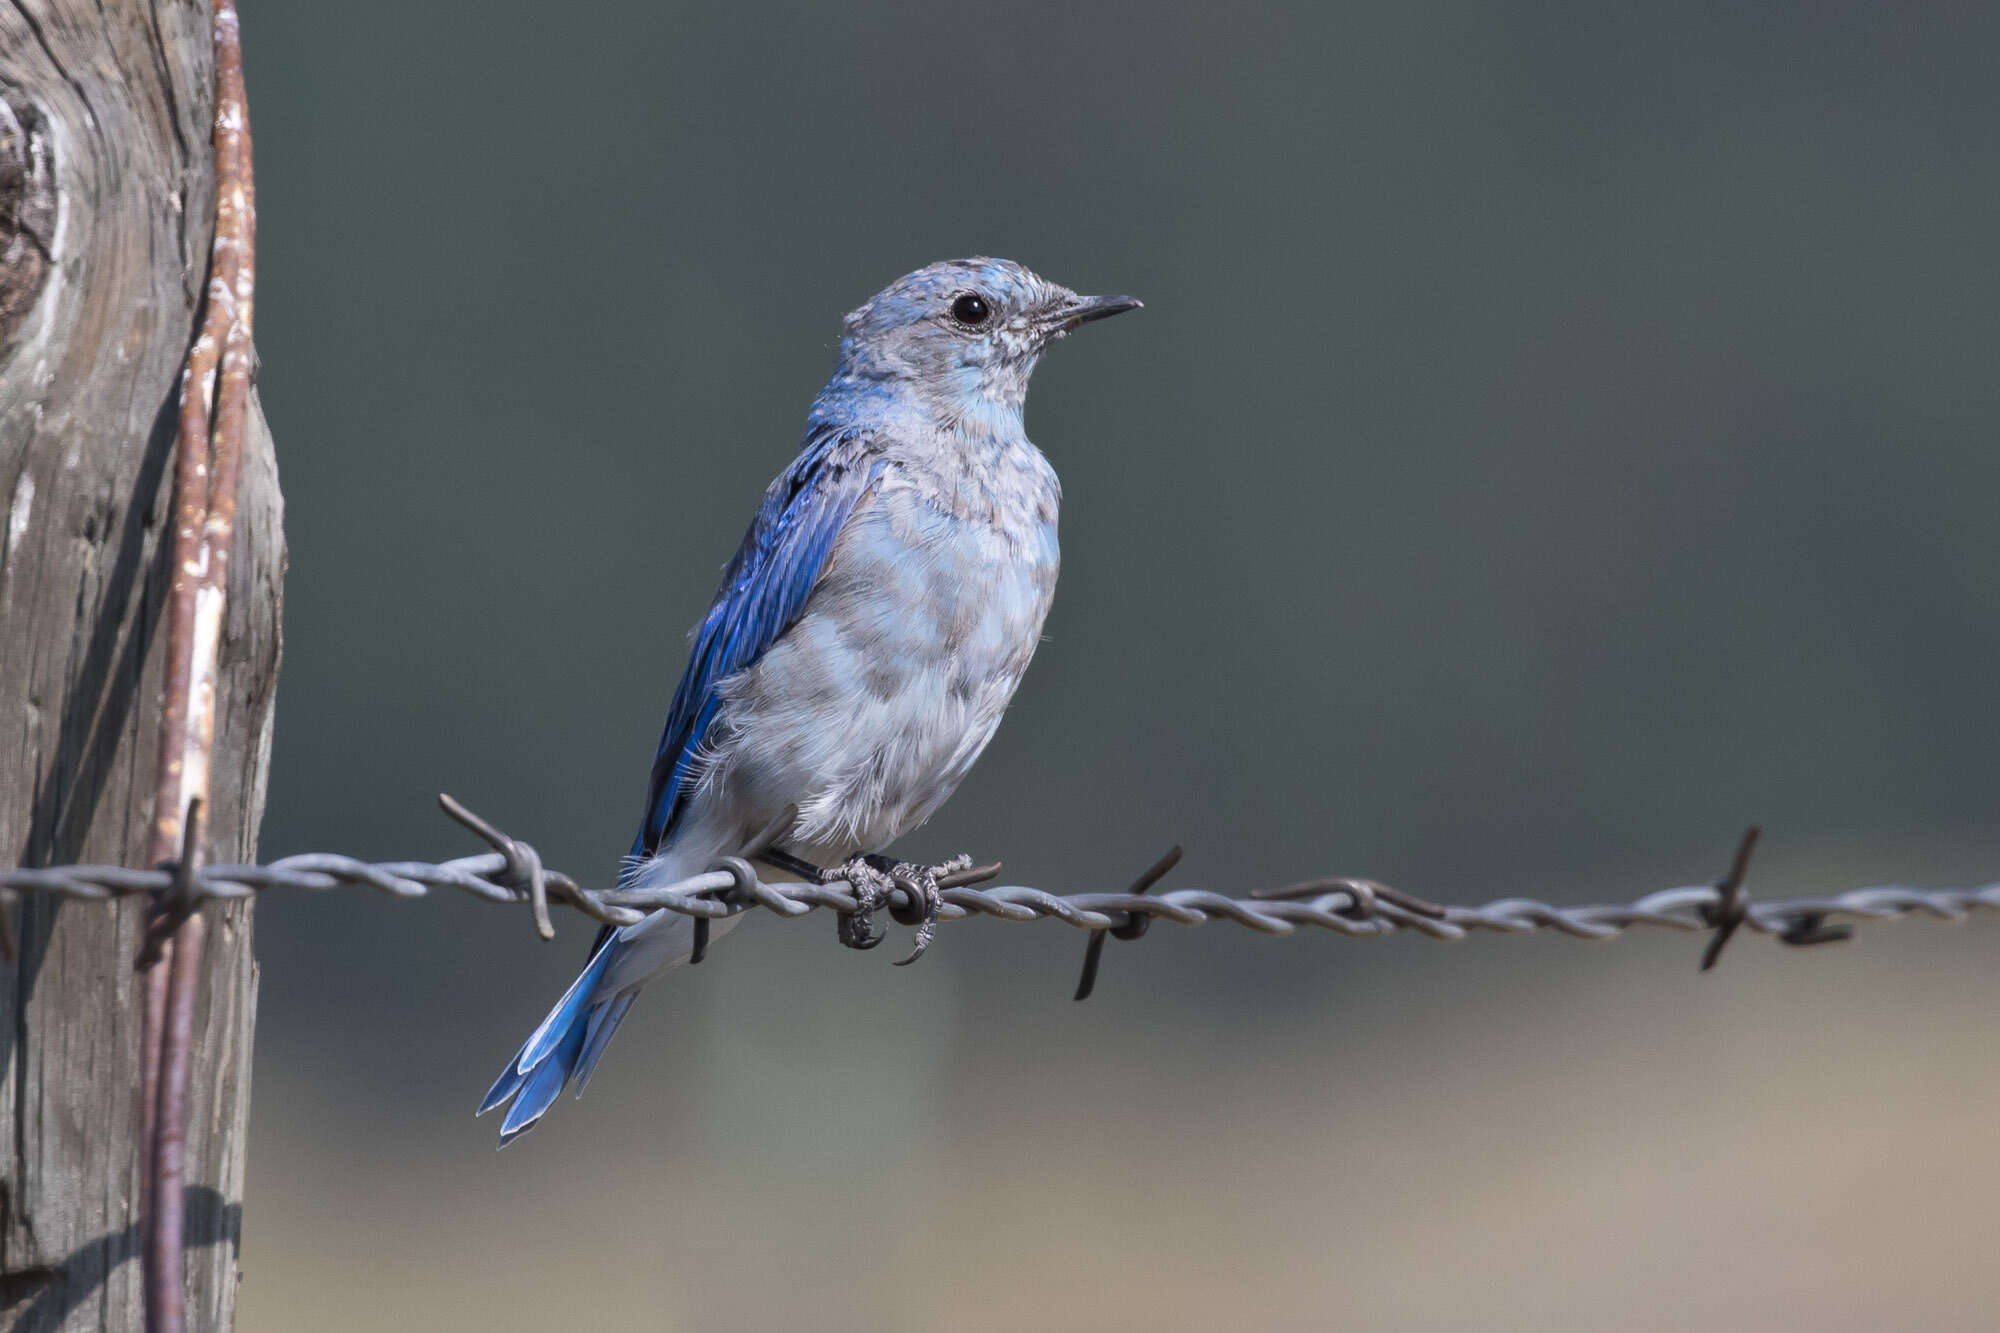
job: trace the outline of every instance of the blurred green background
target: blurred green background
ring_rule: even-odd
[[[789,459],[847,309],[926,260],[997,253],[1085,291],[1134,291],[1149,309],[1061,345],[1037,375],[1029,427],[1065,479],[1065,573],[1045,645],[998,741],[946,811],[900,850],[1005,857],[1009,880],[1059,890],[1116,887],[1175,840],[1190,850],[1178,882],[1237,890],[1318,873],[1367,874],[1443,900],[1617,898],[1715,876],[1744,823],[1767,825],[1759,893],[1981,880],[2000,868],[1993,685],[2000,672],[1998,12],[1982,5],[765,5],[368,3],[251,5],[245,17],[261,186],[260,385],[281,452],[291,545],[286,658],[264,849],[432,858],[476,849],[432,808],[442,787],[602,884],[629,840],[685,640],[764,483]],[[1112,945],[1097,999],[1069,1002],[1083,937],[1056,925],[950,927],[918,968],[837,949],[829,922],[754,921],[644,999],[590,1092],[502,1156],[471,1107],[577,967],[590,927],[539,945],[523,912],[349,893],[267,903],[242,1327],[466,1329],[1989,1329],[1996,1325],[1997,928],[1904,924],[1811,954],[1748,938],[1703,979],[1696,940],[1271,941],[1225,926]]]

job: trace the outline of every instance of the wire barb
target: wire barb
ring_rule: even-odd
[[[438,803],[448,816],[485,840],[504,858],[506,882],[526,888],[537,933],[545,941],[554,940],[556,933],[548,908],[548,884],[540,854],[530,845],[512,838],[445,792],[438,795]]]
[[[1093,994],[1098,976],[1104,944],[1108,935],[1124,940],[1135,940],[1143,936],[1151,923],[1152,917],[1128,912],[1123,923],[1109,928],[1093,931],[1087,944],[1078,984],[1072,1000],[1080,1002],[1086,1000]],[[1128,892],[1135,896],[1144,895],[1181,861],[1184,849],[1176,843],[1133,882]]]
[[[1703,915],[1715,932],[1703,955],[1699,970],[1706,972],[1712,970],[1732,937],[1749,917],[1749,898],[1743,887],[1749,862],[1761,834],[1761,828],[1753,825],[1742,835],[1729,870],[1715,886],[1717,901],[1703,910]]]
[[[1781,942],[1789,946],[1806,947],[1847,941],[1852,938],[1854,931],[1852,925],[1827,925],[1824,913],[1815,912],[1801,915],[1780,936]]]

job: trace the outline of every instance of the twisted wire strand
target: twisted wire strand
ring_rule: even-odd
[[[1846,938],[1846,923],[1924,918],[1955,924],[1982,910],[2000,910],[2000,882],[1972,888],[1922,890],[1904,886],[1867,887],[1827,896],[1754,901],[1741,894],[1740,865],[1723,884],[1670,888],[1629,902],[1562,906],[1522,897],[1424,910],[1403,905],[1394,890],[1365,880],[1328,879],[1240,898],[1196,887],[1142,893],[1088,892],[1060,895],[1025,886],[972,887],[998,867],[944,876],[937,918],[941,923],[982,916],[1014,921],[1052,919],[1089,932],[1119,931],[1144,917],[1190,926],[1227,921],[1268,936],[1287,937],[1307,926],[1355,939],[1411,933],[1436,941],[1455,941],[1477,932],[1516,935],[1548,931],[1577,939],[1604,940],[1638,927],[1709,933],[1734,923],[1796,945]],[[156,869],[82,865],[0,870],[0,908],[31,892],[92,902],[150,894],[183,913],[204,900],[236,900],[277,888],[319,891],[359,885],[405,899],[453,888],[489,903],[531,903],[545,925],[547,903],[562,902],[603,924],[630,925],[656,909],[715,920],[759,908],[792,918],[822,909],[851,914],[861,905],[847,883],[767,882],[745,858],[726,858],[710,870],[664,886],[592,891],[561,872],[545,870],[532,847],[507,836],[447,798],[447,811],[495,845],[496,850],[441,862],[367,861],[335,853],[305,853],[261,865],[207,864],[184,873],[173,862]],[[887,902],[892,914],[914,914],[922,907],[900,886]]]

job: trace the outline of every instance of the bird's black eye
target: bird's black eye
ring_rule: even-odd
[[[984,323],[990,316],[991,310],[986,300],[976,293],[966,293],[956,298],[951,307],[952,316],[963,325],[974,326]]]

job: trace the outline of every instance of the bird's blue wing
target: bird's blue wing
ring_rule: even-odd
[[[754,663],[798,620],[843,525],[880,472],[865,431],[819,428],[810,432],[798,459],[769,487],[745,538],[726,569],[720,590],[695,633],[692,655],[677,689],[653,769],[645,816],[632,848],[635,865],[667,843],[684,811],[702,743],[718,712],[720,682]],[[511,1102],[500,1133],[502,1145],[532,1127],[571,1081],[585,1081],[633,1001],[637,988],[610,995],[599,991],[617,955],[616,928],[601,928],[585,970],[494,1083],[480,1109],[481,1114]]]
[[[719,709],[718,683],[754,663],[797,621],[841,528],[878,473],[880,463],[869,457],[864,440],[851,430],[821,430],[809,436],[797,460],[771,484],[740,547],[730,561],[715,600],[696,631],[691,657],[675,695],[653,768],[643,823],[631,850],[635,859],[652,855],[669,839],[684,808],[700,747]]]

